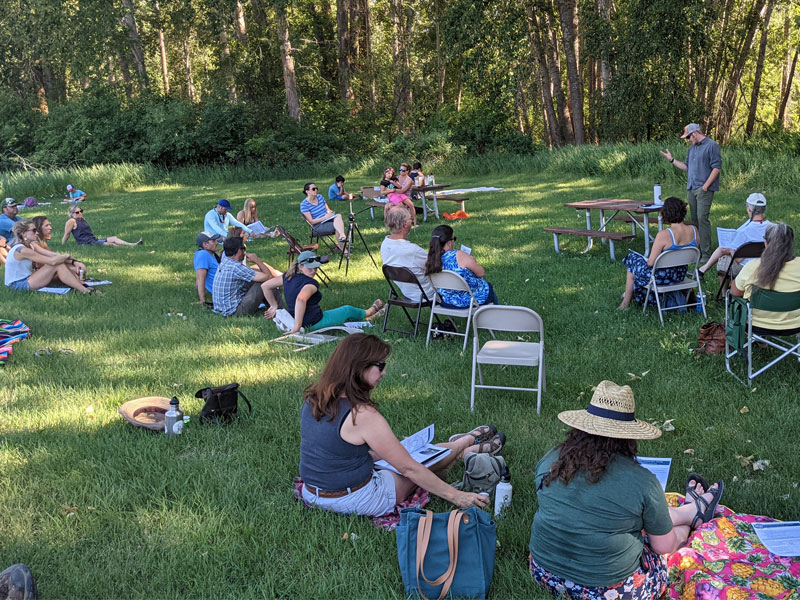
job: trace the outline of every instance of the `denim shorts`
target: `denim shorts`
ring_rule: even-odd
[[[29,283],[28,282],[28,278],[24,278],[10,283],[6,286],[10,288],[10,289],[22,291],[30,291]]]
[[[343,514],[353,514],[371,516],[380,516],[391,512],[396,504],[396,494],[394,478],[390,470],[374,470],[369,482],[362,488],[339,498],[327,498],[316,495],[309,490],[307,486],[303,486],[302,495],[304,500],[313,506]]]

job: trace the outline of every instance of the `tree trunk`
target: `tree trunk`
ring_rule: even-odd
[[[781,107],[784,95],[787,88],[788,76],[792,59],[792,44],[788,43],[790,39],[791,27],[791,14],[789,10],[784,11],[783,35],[783,39],[787,41],[786,47],[785,58],[782,65],[780,92],[777,99],[775,108],[776,120],[784,128],[786,125],[781,114]]]
[[[372,46],[372,36],[370,6],[370,0],[362,0],[363,29],[362,29],[364,38],[363,43],[364,52],[368,73],[370,109],[375,110],[377,106],[377,88]]]
[[[313,3],[308,6],[311,17],[311,26],[320,54],[320,74],[329,86],[325,94],[332,100],[338,97],[338,82],[337,59],[338,47],[334,38],[336,32],[329,26],[331,21],[330,4],[327,2]]]
[[[558,117],[558,126],[561,132],[561,137],[565,143],[574,143],[574,136],[562,83],[560,60],[558,52],[558,43],[552,20],[552,13],[549,9],[544,13],[546,24],[546,35],[543,39],[547,63],[550,71],[550,79],[552,87],[551,93],[555,99]]]
[[[720,79],[725,68],[728,63],[727,58],[727,52],[728,26],[732,18],[731,15],[733,8],[734,0],[727,0],[722,15],[722,22],[720,28],[720,40],[718,53],[713,62],[714,67],[710,85],[707,89],[707,93],[703,94],[705,99],[706,115],[714,114],[716,110],[716,97],[718,93],[720,84]]]
[[[411,98],[409,57],[407,49],[410,24],[406,22],[406,15],[403,7],[402,0],[390,0],[391,14],[393,22],[393,34],[392,47],[395,117],[395,123],[399,129],[405,121],[410,107]]]
[[[517,113],[517,118],[519,131],[524,135],[528,135],[531,131],[531,126],[529,116],[529,107],[527,101],[522,79],[518,79],[516,87],[515,102]],[[517,70],[521,70],[518,65]]]
[[[229,99],[232,102],[236,100],[238,95],[235,80],[230,50],[228,34],[228,16],[226,11],[222,11],[219,27],[220,59],[220,63],[227,83]]]
[[[121,0],[125,13],[123,17],[123,24],[127,30],[134,62],[138,73],[142,88],[147,88],[149,84],[142,45],[137,28],[132,0]]]
[[[562,29],[562,38],[566,60],[568,83],[568,95],[572,125],[576,145],[585,144],[584,114],[583,107],[584,96],[582,80],[579,65],[578,13],[576,0],[556,0]]]
[[[611,71],[609,53],[611,39],[603,39],[604,44],[599,56],[599,83],[603,98],[611,83]],[[610,0],[596,0],[596,7],[598,15],[608,24],[610,30],[611,16],[611,5]]]
[[[129,99],[133,97],[133,90],[131,78],[130,67],[124,52],[117,52],[117,58],[119,62],[125,88],[126,97]]]
[[[234,8],[234,20],[236,36],[240,43],[247,45],[249,40],[247,35],[244,8],[241,0],[236,0]]]
[[[169,96],[170,92],[169,77],[165,40],[163,30],[163,25],[161,19],[159,0],[154,0],[154,10],[158,28],[158,35],[161,67],[164,90],[164,95]]]
[[[49,109],[44,81],[44,74],[41,60],[35,60],[33,67],[33,76],[39,108],[40,112],[45,115],[49,115]]]
[[[446,75],[446,65],[442,50],[440,24],[440,0],[434,0],[434,12],[435,36],[437,63],[437,107],[440,108],[444,105],[444,91]]]
[[[339,97],[351,104],[354,100],[354,95],[352,87],[352,77],[350,59],[352,55],[352,45],[350,21],[351,8],[350,4],[352,0],[337,0],[336,5],[337,9],[338,71]]]
[[[193,103],[196,101],[196,91],[193,79],[193,75],[191,63],[191,51],[189,35],[187,34],[183,41],[184,63],[186,75],[186,89],[189,100]]]
[[[253,11],[253,17],[255,21],[262,29],[267,27],[267,16],[261,0],[251,0],[251,4]]]
[[[767,8],[762,26],[761,37],[759,51],[751,96],[748,119],[746,125],[745,134],[748,138],[752,136],[756,117],[761,80],[763,69],[768,37],[770,20],[775,0],[768,0]]]
[[[300,92],[295,73],[294,60],[292,54],[292,48],[289,35],[289,28],[284,0],[275,0],[274,5],[276,16],[276,24],[278,39],[280,46],[286,98],[288,110],[290,117],[298,121],[302,119],[302,114],[300,100]]]
[[[778,115],[778,121],[786,126],[789,120],[786,109],[790,98],[793,79],[798,59],[798,55],[800,52],[800,46],[799,44],[795,51],[794,56],[792,60],[787,79],[786,87],[782,96],[781,102]]]
[[[531,55],[531,62],[537,65],[539,77],[539,86],[543,107],[544,125],[546,136],[550,141],[547,146],[561,146],[565,143],[561,133],[553,105],[552,86],[550,75],[543,51],[540,35],[540,26],[533,8],[529,4],[526,8],[528,20],[528,37]]]

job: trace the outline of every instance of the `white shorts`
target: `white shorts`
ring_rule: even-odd
[[[302,495],[304,500],[311,505],[322,509],[344,514],[353,514],[369,516],[380,516],[391,512],[396,504],[396,494],[394,478],[390,470],[374,470],[370,480],[364,487],[344,496],[337,498],[329,498],[318,496],[311,492],[307,486],[303,486]]]

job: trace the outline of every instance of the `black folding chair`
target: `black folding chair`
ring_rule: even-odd
[[[426,294],[416,275],[409,268],[383,265],[382,270],[385,278],[389,285],[389,293],[382,331],[386,333],[389,313],[392,306],[398,306],[402,308],[408,320],[414,327],[413,331],[388,328],[388,330],[409,335],[416,341],[421,313],[421,309],[432,306],[432,301]],[[420,300],[416,301],[404,296],[396,287],[395,282],[412,284],[418,286],[420,293]],[[412,318],[407,309],[417,309],[416,319]]]
[[[281,226],[277,226],[276,231],[284,238],[288,245],[288,264],[290,268],[295,257],[304,251],[317,251],[319,244],[310,244],[302,245]],[[327,287],[330,279],[321,267],[317,269],[317,274],[320,281]]]
[[[737,259],[752,258],[760,258],[766,245],[762,242],[749,242],[736,249],[732,257],[728,268],[724,274],[720,287],[715,297],[715,301],[720,301],[730,282],[731,278],[730,274],[734,264]]]
[[[316,234],[315,229],[316,225],[313,225],[303,217],[310,230],[310,243],[318,243],[321,241],[327,248],[331,254],[335,253],[337,245],[335,231],[331,234],[324,235]],[[320,223],[317,225],[321,225],[325,223]]]

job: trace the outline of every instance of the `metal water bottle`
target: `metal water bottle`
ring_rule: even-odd
[[[512,497],[512,486],[510,482],[511,477],[509,469],[506,467],[501,477],[501,481],[497,485],[495,489],[494,516],[499,517],[510,506]]]
[[[658,204],[659,205],[663,204],[662,197],[661,187],[660,183],[656,183],[654,186],[654,204]]]
[[[182,434],[182,431],[184,422],[183,417],[183,412],[180,407],[178,397],[173,397],[170,402],[170,408],[165,415],[165,434],[169,437]]]

